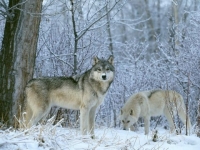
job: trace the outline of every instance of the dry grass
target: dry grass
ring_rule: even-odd
[[[165,144],[177,144],[176,141],[170,139],[171,134],[165,133],[157,133],[157,138],[156,142],[152,142],[154,135],[155,137],[155,132],[152,132],[149,136],[145,136],[143,132],[139,133],[124,131],[111,128],[100,127],[94,130],[96,135],[95,139],[91,139],[90,135],[82,136],[80,133],[79,128],[64,128],[60,125],[63,123],[63,119],[62,119],[54,125],[55,117],[51,117],[45,124],[40,124],[36,126],[31,127],[30,129],[26,129],[22,128],[18,129],[10,128],[6,130],[0,130],[0,149],[6,150],[5,147],[9,149],[23,149],[27,147],[29,149],[40,149],[63,150],[100,150],[104,149],[113,150],[139,150],[150,149],[154,150],[167,149]]]

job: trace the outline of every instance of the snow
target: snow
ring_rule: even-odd
[[[48,123],[44,125],[38,125],[26,130],[21,129],[17,130],[12,129],[0,130],[0,149],[3,150],[62,150],[60,149],[67,150],[131,150],[136,149],[147,150],[152,149],[167,150],[178,150],[179,148],[182,150],[200,150],[200,139],[194,134],[187,136],[183,134],[181,135],[177,135],[169,133],[169,131],[161,127],[157,129],[158,133],[158,139],[156,142],[152,142],[153,132],[152,130],[149,135],[144,135],[144,130],[141,126],[137,132],[130,131],[126,131],[114,128],[100,127],[96,127],[95,132],[95,139],[91,139],[89,135],[82,136],[78,128],[67,128],[61,127],[59,123],[55,125]]]

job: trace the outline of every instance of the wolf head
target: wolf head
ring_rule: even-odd
[[[133,124],[137,122],[138,119],[134,116],[133,111],[134,110],[128,110],[130,111],[125,110],[121,110],[120,119],[122,123],[123,129],[124,130],[129,130]]]
[[[100,82],[112,82],[114,78],[114,73],[115,69],[114,71],[113,60],[113,56],[110,56],[107,60],[101,59],[97,58],[99,57],[94,57],[93,60],[93,65],[91,73],[92,71],[92,74],[91,75],[93,80]]]

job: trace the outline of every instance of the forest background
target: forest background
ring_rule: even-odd
[[[200,1],[196,0],[130,0],[132,1],[124,0],[72,0],[68,1],[64,0],[48,0],[40,1],[18,0],[12,1],[0,0],[0,66],[0,107],[1,121],[5,124],[13,124],[13,115],[19,116],[24,103],[23,91],[29,79],[44,76],[70,76],[83,73],[91,67],[91,61],[93,56],[103,57],[106,58],[110,55],[114,55],[115,61],[116,75],[103,104],[100,107],[97,113],[96,120],[96,124],[111,127],[121,127],[118,118],[122,106],[130,95],[139,91],[157,89],[167,89],[174,90],[183,95],[194,130],[197,134],[200,127],[199,111],[200,105],[200,53],[199,49],[200,45]],[[79,112],[77,111],[54,108],[51,111],[51,115],[56,114],[58,121],[61,117],[65,119],[64,126],[75,126],[79,127],[78,121],[79,117]],[[165,118],[159,117],[155,117],[150,124],[155,127],[158,124],[165,126],[166,122]],[[15,30],[8,35],[8,28],[12,29],[16,26]],[[31,25],[37,30],[30,30]],[[179,120],[176,126],[181,126]],[[24,32],[28,38],[23,37]],[[142,120],[140,120],[140,125],[143,125]],[[34,8],[39,11],[35,13]],[[13,24],[17,21],[17,25]]]

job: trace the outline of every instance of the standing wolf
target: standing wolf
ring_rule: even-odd
[[[71,77],[52,77],[33,79],[27,84],[25,91],[25,96],[27,101],[26,114],[27,112],[26,119],[26,125],[29,127],[35,124],[42,118],[46,116],[49,112],[52,106],[57,106],[70,109],[80,110],[80,125],[81,133],[84,135],[88,133],[94,135],[95,118],[95,114],[96,110],[100,105],[103,101],[107,91],[114,78],[114,74],[115,70],[113,64],[113,56],[109,56],[108,60],[100,59],[97,57],[93,57],[93,67],[75,79]]]
[[[145,91],[137,93],[131,96],[124,105],[121,110],[120,120],[122,121],[123,127],[124,130],[128,130],[134,123],[136,123],[139,117],[144,117],[145,134],[148,134],[149,132],[150,117],[153,116],[157,116],[162,115],[164,114],[167,119],[168,120],[171,131],[174,131],[175,127],[174,126],[172,115],[173,115],[172,112],[177,112],[181,120],[185,125],[186,123],[186,110],[183,98],[180,94],[174,91],[164,90],[154,90],[152,91]],[[190,129],[191,125],[189,117],[188,116],[187,125],[188,129]]]

